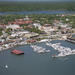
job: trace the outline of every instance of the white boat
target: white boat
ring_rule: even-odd
[[[8,65],[5,65],[5,68],[8,68]]]
[[[61,43],[57,43],[53,44],[51,43],[47,43],[45,44],[52,47],[59,52],[57,55],[51,56],[54,57],[62,57],[75,54],[75,50],[71,50],[73,49],[67,47],[61,46]]]
[[[32,49],[33,47],[34,52],[41,53],[45,53],[48,52],[46,53],[50,52],[50,50],[46,50],[45,48],[35,45],[31,45]]]
[[[46,52],[50,52],[50,50],[46,50]]]
[[[50,40],[48,39],[44,39],[39,42],[46,42]]]

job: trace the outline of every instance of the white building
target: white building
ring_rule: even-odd
[[[43,31],[44,31],[48,34],[49,34],[54,31],[55,31],[57,30],[51,27],[52,26],[48,27],[44,27],[43,25],[42,30]]]
[[[6,28],[10,28],[14,30],[17,29],[21,28],[20,27],[20,26],[15,24],[11,25],[12,24],[8,25],[7,24]]]
[[[41,30],[41,24],[39,23],[33,23],[33,25],[36,29],[38,27],[39,30]]]
[[[0,42],[4,42],[5,40],[4,39],[0,39]]]
[[[20,31],[12,34],[10,35],[13,37],[20,36],[31,33],[28,31]]]

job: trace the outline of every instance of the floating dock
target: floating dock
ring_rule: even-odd
[[[75,43],[75,40],[71,40],[67,39],[66,41],[73,43]]]

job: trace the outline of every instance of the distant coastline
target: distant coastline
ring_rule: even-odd
[[[52,10],[59,11],[75,11],[75,1],[56,1],[58,2],[54,1],[55,2],[51,1],[50,2],[48,1],[33,1],[35,2],[31,1],[33,2],[27,1],[26,2],[20,1],[15,2],[17,1],[13,2],[15,1],[0,1],[0,12],[13,12],[17,11],[15,12],[28,11],[54,11]]]
[[[14,11],[15,12],[0,12],[0,15],[10,15],[8,14],[12,15],[15,14],[20,15],[18,14],[22,15],[35,14],[75,14],[75,11],[22,11],[18,12]]]

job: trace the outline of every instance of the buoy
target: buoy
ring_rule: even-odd
[[[5,68],[8,68],[8,65],[5,65]]]

